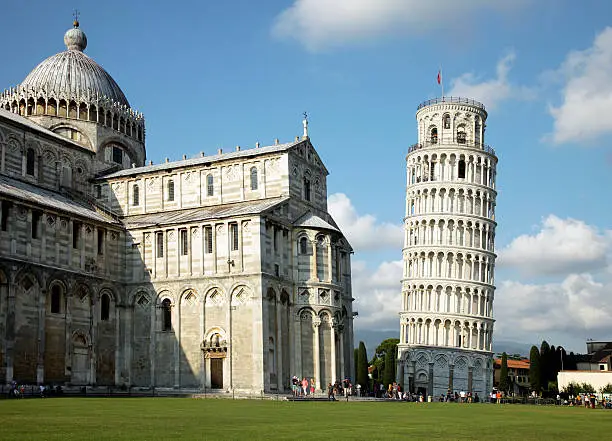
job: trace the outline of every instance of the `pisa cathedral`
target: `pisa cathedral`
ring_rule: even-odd
[[[403,254],[402,304],[400,315],[400,342],[398,348],[398,379],[410,390],[428,395],[438,396],[461,391],[477,393],[482,397],[491,391],[493,378],[492,335],[493,331],[494,265],[496,178],[497,157],[494,150],[485,144],[485,126],[487,113],[482,103],[462,98],[443,97],[422,103],[417,110],[418,143],[410,148],[406,158],[407,172],[405,231]]]
[[[7,382],[102,386],[100,385],[258,392],[286,391],[292,375],[314,378],[319,387],[353,373],[353,323],[350,246],[327,210],[326,169],[309,138],[306,119],[303,134],[292,142],[205,155],[155,165],[146,163],[144,115],[134,110],[113,78],[84,52],[88,41],[77,21],[64,37],[67,49],[41,62],[19,85],[0,94],[0,377]]]

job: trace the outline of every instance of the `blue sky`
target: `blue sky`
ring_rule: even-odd
[[[435,75],[442,65],[446,94],[458,94],[482,101],[489,111],[486,140],[498,152],[497,252],[496,339],[529,342],[549,341],[582,352],[586,338],[612,339],[612,233],[609,189],[612,183],[612,3],[605,0],[517,0],[508,5],[492,0],[445,1],[441,0],[295,0],[255,2],[249,0],[162,2],[109,0],[105,2],[10,1],[4,7],[0,37],[4,43],[0,87],[16,85],[43,59],[63,50],[63,34],[71,25],[73,8],[79,8],[81,26],[90,40],[85,52],[103,66],[121,86],[132,106],[146,114],[148,158],[157,163],[168,157],[172,159],[225,149],[271,144],[275,137],[287,142],[301,133],[301,113],[309,111],[311,139],[331,173],[328,182],[330,209],[354,245],[354,290],[360,315],[355,324],[358,338],[373,330],[398,333],[402,240],[401,227],[405,201],[405,156],[408,146],[416,142],[415,109],[420,102],[441,94]]]

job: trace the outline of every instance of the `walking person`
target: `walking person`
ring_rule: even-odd
[[[335,397],[334,388],[334,387],[331,382],[328,385],[328,400],[331,401],[336,401]]]

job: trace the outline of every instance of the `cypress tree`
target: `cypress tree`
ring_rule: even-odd
[[[369,383],[368,372],[368,361],[366,347],[364,342],[360,341],[358,350],[357,359],[357,374],[356,379],[357,383],[361,385],[362,391],[367,391]]]
[[[507,362],[508,358],[506,352],[503,352],[501,360],[500,378],[499,385],[499,389],[505,392],[507,392],[509,388],[508,373],[508,364]]]
[[[539,365],[540,373],[540,387],[544,390],[548,390],[548,383],[551,378],[551,366],[550,347],[548,343],[544,340],[541,344],[540,351],[540,367]]]
[[[353,378],[355,382],[359,371],[359,367],[358,362],[359,364],[358,353],[358,348],[354,348],[354,362],[353,367],[354,365],[354,370],[352,378]]]
[[[534,344],[530,351],[530,367],[529,371],[530,383],[531,389],[537,393],[540,393],[541,389],[541,385],[540,381],[541,377],[540,368],[540,354],[538,348]]]
[[[392,351],[386,351],[384,360],[383,383],[386,389],[390,383],[391,385],[395,380],[395,372],[394,359],[394,355]]]

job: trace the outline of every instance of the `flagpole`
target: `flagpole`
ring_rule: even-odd
[[[444,79],[443,77],[441,65],[440,66],[440,74],[441,84],[442,98],[444,102]]]

